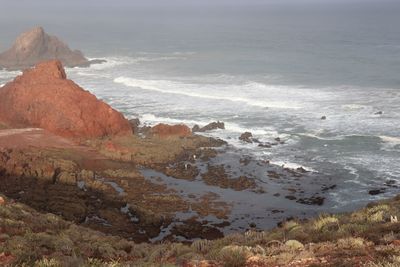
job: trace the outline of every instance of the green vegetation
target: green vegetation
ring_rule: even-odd
[[[5,198],[5,204],[0,205],[0,266],[36,266],[40,267],[63,266],[159,266],[197,266],[201,263],[215,264],[210,266],[227,266],[231,267],[252,266],[289,266],[295,263],[299,266],[365,266],[369,267],[386,266],[400,266],[400,223],[392,219],[400,214],[400,196],[390,200],[371,204],[365,208],[352,213],[333,215],[324,215],[306,222],[288,221],[278,228],[263,232],[252,231],[245,233],[236,233],[214,241],[198,240],[190,244],[164,242],[160,244],[138,244],[116,236],[111,236],[76,225],[52,214],[42,214],[24,205]]]

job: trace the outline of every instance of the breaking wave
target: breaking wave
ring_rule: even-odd
[[[166,94],[170,94],[204,99],[228,101],[242,103],[251,106],[263,108],[295,109],[300,109],[301,107],[298,102],[288,101],[268,101],[251,98],[247,96],[244,96],[242,92],[247,92],[262,91],[266,88],[265,84],[254,82],[249,82],[242,84],[204,84],[184,83],[179,81],[161,80],[150,80],[136,79],[122,76],[114,79],[115,83],[123,84],[126,86],[138,88],[145,90],[149,90]]]

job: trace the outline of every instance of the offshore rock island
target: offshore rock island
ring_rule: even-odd
[[[42,27],[36,27],[20,35],[10,49],[0,54],[0,69],[21,70],[28,68],[44,60],[56,59],[61,61],[65,67],[86,67],[94,63],[99,63],[103,61],[99,60],[95,60],[91,61],[86,58],[81,51],[77,50],[72,51],[68,46],[55,36],[49,35],[46,33]]]

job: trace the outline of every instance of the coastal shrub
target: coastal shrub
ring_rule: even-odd
[[[27,238],[20,236],[15,236],[11,238],[4,244],[4,245],[6,249],[5,251],[9,253],[14,256],[15,256],[17,264],[21,265],[22,263],[26,263],[31,265],[42,256],[39,248],[33,247],[31,246],[33,245]]]
[[[163,245],[159,245],[152,250],[147,258],[147,261],[152,262],[162,262],[166,260],[165,257],[165,256],[168,252],[168,249]]]
[[[102,260],[93,258],[88,258],[84,265],[84,267],[101,267],[105,265],[105,264]]]
[[[110,259],[117,257],[116,251],[112,246],[112,245],[106,242],[97,242],[96,245],[94,253],[94,256],[95,254],[96,258]]]
[[[319,231],[324,230],[329,230],[334,227],[338,227],[339,225],[339,219],[334,216],[321,216],[315,221],[314,222],[314,226],[313,224],[314,229]]]
[[[151,247],[149,244],[143,243],[141,244],[136,244],[132,249],[132,250],[129,255],[135,258],[144,258],[148,256],[149,252],[150,250],[151,252]]]
[[[6,206],[0,205],[0,218],[8,218],[12,216],[13,214],[10,209]]]
[[[63,234],[56,236],[56,237],[54,241],[53,240],[55,250],[60,252],[64,254],[69,256],[73,254],[74,247],[75,247],[73,242],[68,238],[68,236],[67,236]]]
[[[382,237],[381,242],[385,244],[389,244],[393,241],[397,239],[397,235],[394,234],[394,232],[389,232],[391,233],[386,234]]]
[[[266,232],[262,231],[254,231],[250,230],[245,233],[246,245],[254,245],[260,243],[262,243],[267,237],[268,236]]]
[[[385,214],[386,214],[390,211],[390,207],[388,205],[382,204],[384,205],[377,205],[370,208],[367,208],[366,213],[366,218],[368,222],[373,222],[371,223],[378,222],[383,222]]]
[[[228,246],[226,247],[225,247],[220,251],[218,256],[218,260],[222,262],[224,267],[242,267],[246,265],[247,257],[248,253],[243,247],[237,246]]]
[[[382,260],[375,262],[370,262],[366,263],[364,267],[396,267],[400,266],[400,256],[392,256]]]
[[[348,223],[350,224],[345,224],[340,226],[338,230],[338,236],[342,237],[346,236],[350,236],[359,235],[369,230],[370,226],[371,225],[359,223]]]
[[[190,261],[201,261],[205,259],[206,258],[202,255],[198,253],[193,252],[189,252],[189,253],[184,254],[178,257],[177,260],[177,264],[178,262],[180,267],[182,264],[179,263],[183,263]]]
[[[42,258],[44,259],[39,260],[34,263],[34,267],[60,267],[62,266],[60,262],[54,258],[50,259]]]
[[[290,249],[293,250],[299,250],[304,249],[304,245],[300,242],[296,240],[289,240],[285,242],[285,246]]]
[[[243,244],[247,241],[246,240],[245,236],[241,233],[234,233],[232,234],[231,234],[222,239],[221,240],[222,244],[223,242],[223,246],[225,246],[234,243],[239,244]],[[220,240],[216,240],[218,244],[218,242]]]
[[[192,249],[188,246],[181,243],[172,243],[167,247],[167,251],[163,256],[163,258],[167,260],[171,258],[179,258],[184,255],[188,253],[192,253]]]
[[[263,247],[259,245],[257,245],[253,247],[248,247],[245,249],[249,252],[248,255],[252,255],[265,256],[266,254],[266,249]]]
[[[342,249],[358,249],[362,248],[366,246],[366,243],[364,239],[362,238],[356,237],[358,238],[351,237],[347,237],[349,238],[343,238],[338,240],[337,242],[337,246]]]
[[[195,240],[191,245],[191,248],[196,252],[205,254],[206,253],[210,250],[212,243],[212,242],[206,239]]]
[[[82,267],[124,267],[131,266],[126,264],[120,263],[120,261],[118,260],[113,260],[109,262],[104,261],[99,259],[93,258],[88,258],[84,264],[83,263]]]

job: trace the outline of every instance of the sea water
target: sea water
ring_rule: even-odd
[[[129,118],[139,118],[142,123],[152,125],[160,122],[204,125],[217,120],[225,122],[226,130],[212,131],[209,135],[222,138],[241,153],[279,165],[295,168],[301,166],[323,177],[329,177],[338,186],[326,194],[328,209],[335,211],[349,210],[373,200],[394,195],[400,191],[396,186],[400,181],[400,3],[385,1],[330,1],[228,1],[84,1],[71,1],[60,3],[52,1],[19,2],[2,0],[0,12],[0,49],[8,48],[19,33],[36,25],[42,25],[47,32],[57,35],[73,48],[80,48],[89,58],[102,58],[108,62],[85,68],[67,68],[67,75],[80,85],[125,114]],[[261,141],[270,141],[279,136],[286,144],[270,148],[240,142],[237,138],[245,131],[249,131]],[[19,72],[0,71],[0,84],[4,84]],[[368,190],[386,188],[385,193],[372,196]]]

